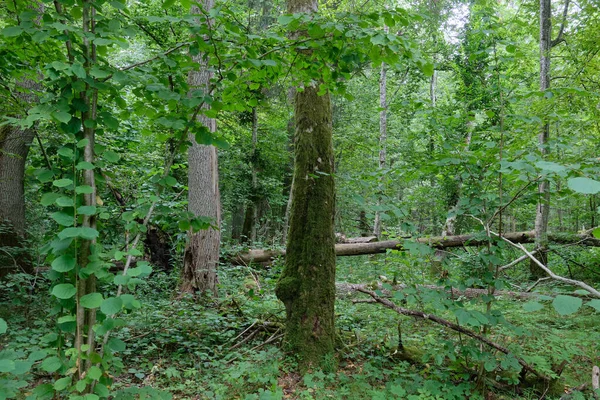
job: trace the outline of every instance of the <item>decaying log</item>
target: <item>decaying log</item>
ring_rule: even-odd
[[[336,256],[349,256],[384,253],[390,249],[401,250],[404,241],[392,240],[363,243],[339,243],[335,245]],[[468,246],[479,246],[487,243],[487,238],[482,234],[472,234],[474,235],[441,236],[415,239],[416,242],[440,249]],[[285,255],[285,250],[274,250],[254,249],[231,257],[229,261],[236,265],[244,265],[253,262],[258,263],[271,261],[276,258]],[[563,244],[576,244],[590,246],[600,247],[600,240],[585,234],[549,234],[549,241],[552,243]],[[519,232],[506,233],[502,236],[514,243],[533,243],[535,238],[534,231]]]
[[[511,354],[510,350],[502,346],[475,332],[457,324],[434,315],[414,310],[407,309],[400,307],[388,300],[379,296],[375,292],[362,288],[356,288],[357,291],[367,294],[373,298],[376,302],[381,304],[385,307],[394,310],[399,314],[423,319],[431,321],[466,335],[483,343],[505,354]],[[524,360],[513,354],[523,369],[546,381],[550,381],[550,378],[536,370]]]

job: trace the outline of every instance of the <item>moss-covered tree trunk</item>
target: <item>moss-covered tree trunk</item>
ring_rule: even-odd
[[[318,96],[318,82],[298,89],[295,95],[295,164],[285,266],[276,289],[277,296],[285,305],[287,318],[286,323],[286,347],[298,357],[300,371],[305,372],[313,368],[331,369],[333,365],[334,340],[335,266],[334,213],[335,205],[333,172],[334,168],[332,142],[332,112],[329,94]],[[314,12],[317,8],[317,1],[288,0],[288,12]],[[305,53],[299,56],[311,56]]]

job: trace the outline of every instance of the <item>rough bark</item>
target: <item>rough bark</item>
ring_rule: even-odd
[[[379,169],[381,174],[378,191],[377,205],[380,206],[382,204],[384,188],[385,190],[383,179],[384,179],[382,170],[386,168],[386,155],[387,133],[387,71],[386,64],[382,62],[380,71],[379,90],[380,94],[379,99],[380,112],[379,119],[379,127],[380,131],[379,142],[380,147],[379,154]],[[380,239],[381,236],[382,228],[380,211],[378,209],[375,214],[373,235]],[[387,34],[388,30],[387,25],[384,29]]]
[[[540,0],[540,34],[539,38],[540,56],[540,91],[544,92],[550,88],[550,61],[551,39],[551,0]],[[540,250],[539,255],[543,264],[547,264],[547,258],[545,250],[548,245],[548,238],[547,234],[550,200],[549,180],[543,178],[538,185],[539,198],[536,211],[535,228],[535,239],[536,249]],[[545,116],[538,137],[539,148],[542,158],[546,158],[549,153],[548,145],[549,135],[549,122]],[[546,275],[535,263],[530,262],[530,271],[533,277],[538,277]]]
[[[391,240],[366,243],[349,243],[351,244],[340,243],[335,245],[335,252],[336,256],[351,256],[384,253],[388,250],[403,250],[403,241]],[[415,241],[423,244],[427,244],[433,247],[442,249],[469,246],[479,246],[487,243],[487,239],[481,235],[459,235],[455,236],[422,238],[415,239]],[[231,257],[228,261],[234,264],[247,264],[253,262],[257,263],[268,262],[278,257],[285,256],[286,250],[277,250],[255,249]],[[549,234],[549,241],[558,244],[568,244],[600,247],[600,240],[585,234],[562,234],[558,235]],[[535,239],[535,231],[527,231],[525,232],[515,232],[503,234],[503,237],[507,238],[514,243],[533,243]]]
[[[333,358],[335,337],[334,316],[335,293],[334,182],[333,177],[334,167],[332,139],[332,114],[330,94],[318,95],[318,82],[306,86],[295,93],[295,165],[286,259],[285,265],[276,288],[277,297],[284,303],[286,310],[286,328],[285,341],[287,349],[298,357],[300,371],[304,372],[317,367],[331,370],[334,366]],[[290,13],[302,12],[309,13],[317,10],[317,2],[313,0],[288,0],[288,9]],[[310,57],[310,52],[299,52],[298,57]]]
[[[216,148],[211,145],[202,145],[197,143],[194,136],[190,135],[191,145],[188,150],[188,210],[196,216],[211,217],[216,228],[210,228],[194,233],[189,231],[189,241],[185,253],[182,279],[181,292],[212,292],[215,296],[217,292],[217,268],[219,260],[220,232],[220,197],[218,175],[218,161]],[[205,55],[199,54],[193,58],[199,65],[199,69],[190,73],[188,80],[190,87],[203,90],[207,93],[212,74],[208,68],[208,61]],[[216,130],[216,121],[199,114],[198,120],[212,132]],[[214,0],[203,0],[201,4],[205,11],[211,10]],[[198,7],[192,7],[192,13],[199,14]]]
[[[258,194],[258,168],[257,164],[258,125],[258,117],[257,108],[253,106],[252,113],[252,156],[251,160],[252,176],[250,201],[246,209],[241,239],[242,243],[254,243],[257,239],[258,213],[260,197]]]
[[[31,266],[30,260],[23,252],[26,225],[25,218],[24,177],[26,159],[34,136],[33,130],[29,129],[22,130],[14,126],[2,126],[0,130],[0,248],[5,249],[0,255],[0,277],[16,269],[30,270]]]

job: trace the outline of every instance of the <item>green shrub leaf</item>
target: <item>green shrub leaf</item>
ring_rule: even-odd
[[[579,310],[583,303],[582,299],[575,297],[563,295],[558,295],[554,300],[552,304],[557,312],[562,315],[568,315],[574,313]]]
[[[56,297],[60,299],[68,299],[72,297],[76,294],[77,290],[72,284],[64,283],[66,284],[59,284],[55,286],[52,290],[52,294]]]

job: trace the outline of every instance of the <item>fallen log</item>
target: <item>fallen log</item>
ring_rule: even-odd
[[[384,253],[391,249],[400,251],[403,247],[404,240],[387,240],[385,241],[362,243],[339,243],[335,245],[336,256],[351,256]],[[487,244],[488,240],[483,233],[477,234],[449,236],[442,237],[442,236],[414,239],[415,242],[428,245],[434,248],[442,249],[469,246],[479,246]],[[269,262],[278,257],[286,255],[284,249],[276,250],[254,249],[243,253],[239,253],[229,259],[230,262],[236,265],[245,265],[252,262],[259,263]],[[600,247],[600,240],[585,234],[549,234],[548,238],[551,243],[562,244],[573,244]],[[535,239],[535,235],[534,231],[526,231],[524,232],[518,232],[506,233],[502,236],[514,243],[533,243]]]

